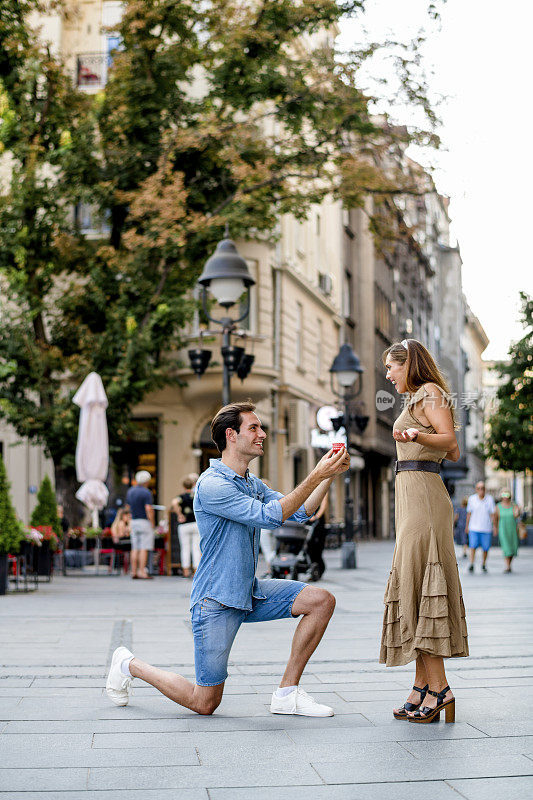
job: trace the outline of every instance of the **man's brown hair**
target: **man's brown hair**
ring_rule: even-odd
[[[233,403],[223,407],[218,411],[211,424],[211,434],[213,442],[221,454],[226,448],[226,431],[229,427],[239,433],[242,422],[242,414],[255,411],[256,405],[250,399],[246,401]]]

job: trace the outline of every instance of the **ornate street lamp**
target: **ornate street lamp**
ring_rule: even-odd
[[[350,434],[351,422],[356,421],[362,433],[369,419],[361,416],[355,417],[350,414],[349,403],[359,395],[362,389],[362,376],[364,370],[357,356],[349,344],[345,343],[341,347],[330,368],[332,392],[344,403],[344,413],[341,419],[346,433],[346,444],[347,452],[350,453]],[[356,552],[354,522],[354,507],[351,489],[350,469],[344,473],[345,497],[345,541],[342,547],[342,567],[347,568],[356,568]],[[352,388],[357,380],[358,388]]]
[[[236,325],[248,316],[250,307],[250,288],[256,283],[249,271],[245,259],[239,254],[234,243],[229,237],[226,228],[226,237],[218,244],[214,253],[207,261],[198,282],[202,290],[202,304],[204,312],[209,320],[222,326],[223,392],[223,405],[230,403],[230,387],[231,375],[237,372],[242,379],[249,373],[253,360],[253,356],[247,356],[242,348],[231,346],[231,334],[235,331]],[[226,311],[227,315],[218,320],[211,316],[208,309],[207,295],[208,291]],[[229,316],[229,309],[236,304],[246,290],[245,310],[236,320]]]

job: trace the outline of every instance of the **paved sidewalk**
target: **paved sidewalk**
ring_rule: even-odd
[[[338,552],[328,553],[328,570],[322,584],[337,595],[337,610],[324,640],[308,668],[302,685],[320,701],[333,705],[337,715],[324,720],[269,715],[268,702],[283,670],[295,625],[289,620],[242,627],[235,645],[223,704],[212,717],[200,717],[181,709],[149,687],[135,680],[133,698],[126,709],[112,706],[103,692],[107,663],[114,648],[122,642],[147,661],[193,676],[192,645],[187,608],[189,581],[173,577],[141,582],[114,576],[57,578],[35,594],[0,597],[0,798],[32,800],[168,800],[340,800],[423,799],[516,800],[533,797],[533,599],[532,594],[533,552],[521,551],[514,574],[504,575],[500,550],[491,551],[488,574],[465,574],[466,562],[459,560],[469,626],[471,658],[449,661],[448,676],[457,698],[457,723],[421,726],[393,720],[390,709],[404,700],[412,679],[411,667],[387,669],[377,663],[384,588],[392,556],[392,542],[361,544],[358,571],[341,571]]]

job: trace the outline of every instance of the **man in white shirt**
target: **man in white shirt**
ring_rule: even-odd
[[[473,573],[476,549],[481,546],[483,552],[482,561],[482,571],[487,572],[486,563],[492,539],[495,517],[495,503],[493,497],[485,494],[485,485],[483,481],[479,481],[475,487],[476,493],[470,496],[468,500],[466,526],[465,532],[468,536],[470,551],[470,562],[469,571]]]

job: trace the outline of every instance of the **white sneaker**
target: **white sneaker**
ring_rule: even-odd
[[[270,707],[270,712],[276,714],[290,714],[317,717],[322,717],[333,716],[334,712],[331,707],[317,703],[309,694],[299,687],[294,691],[284,697],[278,697],[274,691]]]
[[[114,651],[106,684],[106,690],[107,694],[114,704],[118,706],[126,706],[129,701],[129,697],[130,689],[133,677],[124,675],[121,670],[121,665],[124,659],[134,656],[126,647],[120,646]]]

